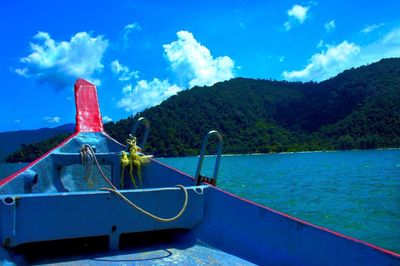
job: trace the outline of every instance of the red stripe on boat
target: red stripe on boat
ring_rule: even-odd
[[[75,91],[76,113],[76,132],[104,132],[103,127],[102,118],[100,112],[96,88],[94,84],[92,84],[87,81],[79,78],[76,82],[74,87]]]

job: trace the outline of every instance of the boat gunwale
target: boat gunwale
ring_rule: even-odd
[[[37,193],[1,194],[0,196],[0,200],[8,197],[13,198],[20,198],[22,197],[29,198],[52,197],[65,196],[93,195],[104,194],[110,195],[110,192],[105,190],[84,190],[82,191],[58,192],[53,192],[49,193],[45,192]],[[129,193],[127,194],[135,193],[147,193],[161,191],[178,191],[182,190],[181,188],[176,186],[170,187],[157,187],[151,188],[129,189],[121,189],[117,191],[124,195],[124,194]],[[210,187],[205,184],[201,185],[185,186],[185,190],[194,190],[197,194],[201,195],[204,189],[208,189]],[[201,189],[202,192],[198,192],[197,189]]]
[[[338,232],[327,228],[322,226],[316,225],[310,222],[301,219],[273,209],[250,200],[234,194],[218,187],[211,186],[205,183],[201,184],[206,185],[211,188],[252,205],[256,206],[279,215],[302,224],[324,231],[339,237],[344,238],[353,242],[362,244],[396,258],[400,258],[400,254],[390,250],[377,246],[373,244]],[[68,137],[58,145],[48,151],[44,154],[16,172],[1,180],[0,181],[0,187],[6,184],[11,181],[18,176],[18,175],[31,167],[47,157],[56,150],[65,145],[71,140],[82,132],[77,131]],[[166,164],[155,159],[151,158],[151,160],[184,176],[194,181],[195,180],[193,177],[186,173]],[[115,141],[115,142],[123,147],[125,146],[114,139],[103,131],[101,132],[94,132],[104,135],[108,138]],[[17,195],[15,194],[6,194],[9,195]]]
[[[29,163],[24,167],[15,172],[1,180],[0,181],[0,187],[8,183],[14,179],[20,174],[38,163],[50,155],[56,150],[62,147],[79,134],[81,132],[74,132],[73,134],[68,137],[59,144],[45,153],[41,156],[33,161]]]
[[[209,186],[210,188],[226,194],[237,199],[256,206],[279,215],[307,226],[327,232],[336,236],[342,238],[364,245],[386,254],[394,257],[400,260],[400,254],[390,250],[380,247],[368,242],[355,238],[333,230],[312,223],[301,219],[271,208],[260,204],[250,200],[234,194],[218,187],[209,185],[205,183],[201,183]],[[195,179],[191,176],[175,168],[164,163],[155,160],[159,163],[164,166],[182,174],[188,177],[194,181]]]

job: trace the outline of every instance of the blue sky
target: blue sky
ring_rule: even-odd
[[[235,77],[244,77],[283,80],[320,81],[333,76],[346,69],[374,62],[387,57],[400,57],[400,1],[191,1],[121,1],[70,1],[24,1],[3,1],[0,5],[0,31],[2,38],[0,45],[1,118],[0,131],[53,127],[75,121],[73,85],[76,78],[84,78],[97,84],[101,107],[104,121],[115,121],[157,104],[180,91],[196,86],[209,85]]]

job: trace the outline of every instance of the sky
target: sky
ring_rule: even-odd
[[[1,1],[0,8],[0,79],[1,85],[0,132],[6,131],[52,127],[75,122],[75,109],[73,87],[76,78],[83,78],[97,85],[103,122],[116,121],[158,104],[181,91],[197,86],[207,86],[236,77],[297,81],[321,81],[334,76],[346,69],[372,63],[388,57],[400,57],[400,0],[377,1],[344,0],[326,1],[240,0],[224,1],[138,1],[134,0],[94,1],[31,1],[21,0],[17,1]]]

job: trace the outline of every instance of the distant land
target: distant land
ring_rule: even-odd
[[[145,151],[158,157],[198,155],[202,139],[206,132],[213,129],[220,131],[224,137],[224,153],[263,153],[323,150],[369,149],[374,148],[391,148],[400,147],[400,58],[390,58],[362,67],[349,69],[330,79],[322,82],[294,82],[240,78],[218,83],[210,87],[197,87],[181,92],[156,106],[122,120],[105,124],[105,130],[118,141],[124,142],[137,118],[143,116],[151,121],[150,137]],[[7,158],[8,162],[27,161],[27,155],[32,147],[28,145]],[[36,157],[47,150],[60,139],[50,142],[36,144]],[[38,153],[37,144],[42,150]]]
[[[42,128],[34,130],[8,131],[10,132],[0,132],[0,161],[2,161],[11,153],[21,149],[21,145],[25,145],[39,142],[61,134],[72,133],[75,128],[75,124],[67,124],[52,128]]]

